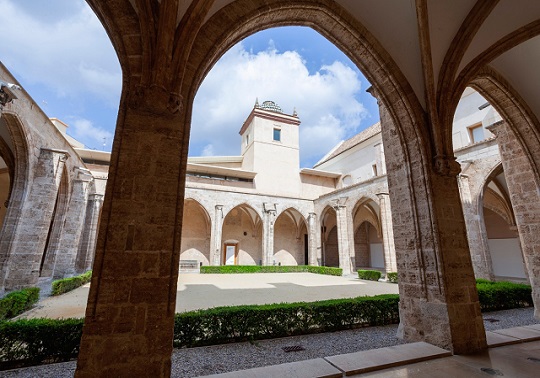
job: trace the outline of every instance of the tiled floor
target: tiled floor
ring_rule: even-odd
[[[540,341],[528,342],[492,348],[482,353],[464,356],[452,356],[398,367],[365,374],[353,375],[355,377],[365,377],[430,378],[480,377],[478,378],[493,376],[498,377],[529,378],[540,377]]]
[[[540,377],[540,324],[501,330],[488,333],[488,343],[490,347],[484,352],[471,355],[452,356],[449,352],[424,342],[414,343],[317,359],[234,372],[212,377],[276,377],[301,378],[324,377],[340,377],[344,376],[361,377],[429,378],[482,377],[486,378],[491,376],[519,378],[531,378]]]

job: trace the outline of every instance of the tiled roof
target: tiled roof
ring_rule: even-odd
[[[347,140],[343,142],[333,151],[327,156],[326,156],[320,161],[315,164],[315,168],[316,167],[328,161],[359,144],[368,139],[381,132],[381,126],[380,121],[371,126]]]

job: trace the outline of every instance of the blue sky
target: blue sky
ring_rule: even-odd
[[[378,121],[377,102],[365,91],[370,85],[349,59],[327,40],[311,29],[299,27],[283,27],[271,29],[252,35],[228,51],[211,71],[201,86],[194,103],[189,156],[212,155],[238,155],[240,151],[239,129],[253,106],[255,99],[276,101],[288,115],[296,108],[302,123],[300,127],[300,150],[302,167],[310,167],[341,140],[346,139]],[[68,133],[82,142],[89,148],[110,150],[113,137],[121,88],[121,71],[116,55],[101,24],[83,0],[0,0],[0,21],[3,31],[0,58],[49,117],[57,117],[69,125]]]

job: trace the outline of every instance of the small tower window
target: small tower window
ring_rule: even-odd
[[[281,141],[281,129],[275,128],[273,130],[273,140],[276,141]]]
[[[247,134],[246,137],[245,142],[246,146],[249,145],[249,134]]]

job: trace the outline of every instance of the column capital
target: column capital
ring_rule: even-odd
[[[61,161],[66,161],[69,157],[70,156],[68,151],[64,150],[47,148],[42,147],[41,149],[40,147],[40,154],[50,153],[54,154],[58,154]]]
[[[461,167],[460,165],[453,156],[443,156],[439,155],[434,158],[433,162],[434,172],[441,176],[454,177],[458,175],[461,171]]]
[[[181,113],[183,106],[183,97],[179,94],[175,92],[172,92],[163,87],[156,84],[152,84],[148,86],[137,85],[131,99],[130,104],[134,109],[139,109],[154,114],[166,114],[175,115]]]
[[[273,204],[264,202],[263,205],[263,209],[264,213],[276,215],[277,211],[277,206],[274,202]]]

